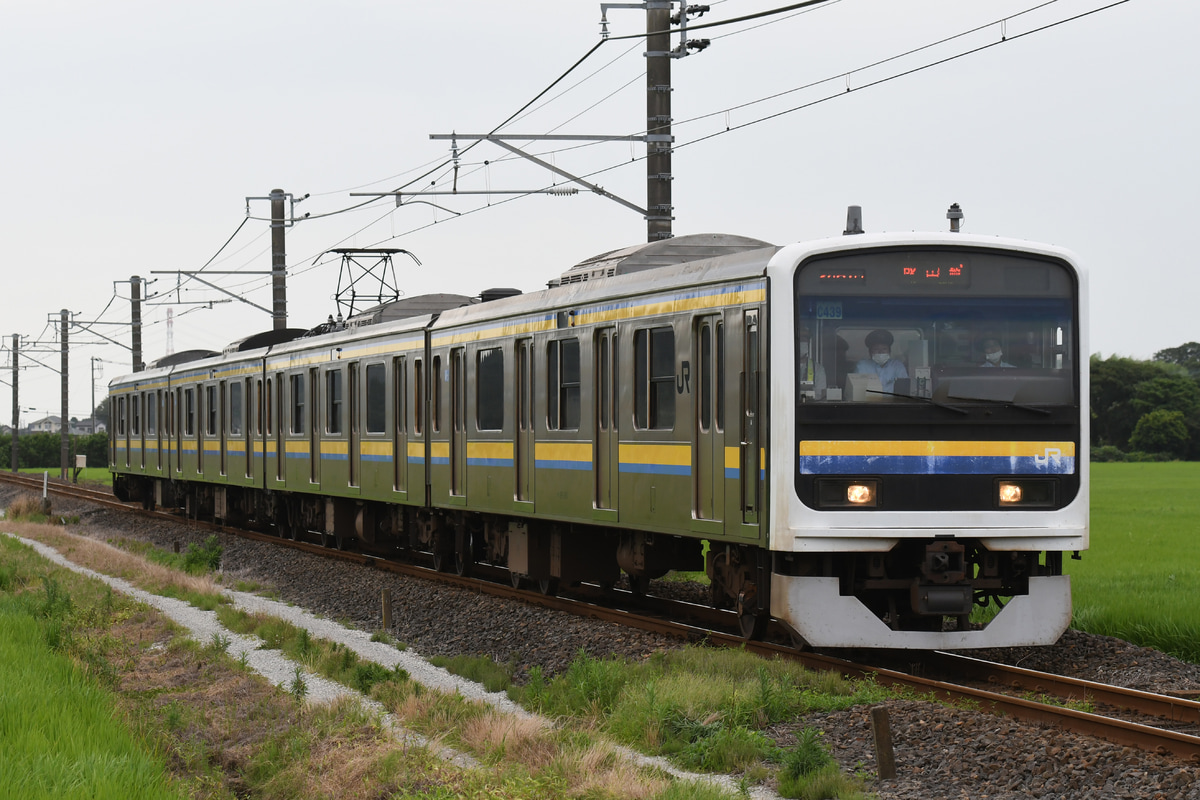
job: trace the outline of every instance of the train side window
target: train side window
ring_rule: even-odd
[[[240,382],[235,381],[229,384],[229,433],[232,435],[241,435],[242,431],[243,417],[242,397],[243,399],[242,386]]]
[[[122,396],[117,399],[117,434],[123,437],[126,433],[126,418],[127,420],[126,410],[127,402],[126,397]]]
[[[476,375],[476,421],[478,430],[502,430],[504,423],[504,393],[505,389],[503,352],[501,348],[490,348],[477,352]]]
[[[195,436],[196,426],[196,397],[194,388],[189,388],[184,391],[184,435],[190,437]]]
[[[577,339],[565,339],[550,342],[547,351],[547,428],[553,430],[578,430],[581,418],[581,383],[579,343]]]
[[[205,434],[208,436],[215,436],[218,431],[218,423],[219,405],[217,401],[216,390],[216,385],[205,386],[205,403],[206,419]]]
[[[636,330],[634,339],[635,361],[635,402],[634,417],[635,427],[642,429],[673,430],[675,419],[675,364],[674,331],[670,327]]]
[[[384,433],[386,429],[386,372],[384,364],[371,364],[366,367],[366,433]]]
[[[305,383],[303,374],[297,374],[290,377],[291,407],[291,420],[290,433],[295,434],[302,434],[306,431],[304,425],[305,399]]]
[[[340,434],[342,429],[343,383],[341,369],[336,369],[326,373],[326,408],[327,412],[326,431],[331,434]]]
[[[432,362],[431,388],[432,388],[431,426],[434,433],[439,433],[441,429],[441,404],[443,378],[441,366],[441,356],[434,356]]]
[[[141,399],[139,395],[135,394],[130,396],[131,418],[131,433],[135,436],[140,435],[140,413]]]
[[[425,398],[425,385],[423,365],[423,361],[415,358],[414,363],[414,434],[422,435],[424,428]]]

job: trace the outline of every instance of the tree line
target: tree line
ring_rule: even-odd
[[[1092,461],[1126,461],[1200,460],[1200,343],[1189,342],[1180,346],[1158,351],[1151,360],[1145,361],[1113,355],[1106,359],[1093,354],[1090,365],[1090,388]]]
[[[18,469],[59,469],[61,456],[61,433],[25,433],[18,436]],[[103,432],[91,435],[74,435],[69,437],[70,447],[69,467],[75,467],[75,455],[86,455],[88,468],[108,466],[108,434]],[[11,468],[11,434],[0,434],[0,462],[6,470]]]

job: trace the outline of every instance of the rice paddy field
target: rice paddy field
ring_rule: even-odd
[[[1095,463],[1091,465],[1091,489],[1090,548],[1080,561],[1066,560],[1065,569],[1071,574],[1074,609],[1073,627],[1086,632],[1113,636],[1156,649],[1195,663],[1200,663],[1200,462],[1171,462],[1167,463]]]

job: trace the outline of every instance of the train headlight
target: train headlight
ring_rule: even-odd
[[[856,483],[848,485],[846,496],[849,503],[853,505],[874,505],[875,492],[873,485],[869,484]]]
[[[880,482],[876,479],[864,479],[818,478],[817,483],[817,496],[819,507],[824,508],[875,508],[880,506]]]
[[[1001,508],[1052,508],[1057,506],[1058,481],[1054,479],[1040,478],[1030,478],[1028,479],[1001,479],[996,481],[995,495],[997,506]]]

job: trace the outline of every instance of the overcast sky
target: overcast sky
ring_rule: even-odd
[[[173,349],[214,349],[271,325],[269,315],[241,302],[196,305],[228,297],[192,282],[176,292],[175,270],[213,271],[270,269],[269,204],[263,200],[246,209],[273,187],[309,198],[295,208],[312,216],[287,230],[289,324],[307,328],[334,313],[340,261],[320,254],[334,247],[398,247],[418,256],[394,263],[405,294],[446,291],[473,295],[493,285],[533,290],[588,256],[645,240],[645,223],[636,212],[586,191],[572,197],[500,195],[555,183],[553,174],[485,142],[462,156],[457,187],[498,193],[439,198],[397,209],[390,198],[336,215],[362,201],[350,192],[390,191],[417,179],[449,156],[449,144],[429,134],[490,132],[575,64],[599,39],[600,4],[591,0],[540,0],[207,2],[5,0],[0,8],[0,132],[4,363],[15,332],[29,345],[19,383],[26,422],[59,410],[59,376],[29,359],[59,367],[54,323],[64,307],[80,322],[129,322],[129,276],[147,277],[154,304],[144,308],[146,361],[167,353],[167,310],[173,309]],[[966,213],[965,231],[1057,243],[1078,253],[1091,272],[1091,352],[1149,358],[1157,350],[1200,339],[1197,260],[1190,247],[1200,181],[1198,107],[1200,3],[1135,0],[1036,33],[1032,31],[1107,5],[1103,0],[1060,0],[1036,9],[1035,0],[964,3],[959,0],[839,0],[811,10],[691,33],[713,41],[707,51],[673,61],[675,234],[718,232],[748,235],[779,244],[841,233],[847,204],[862,205],[867,230],[944,230],[946,207],[958,201]],[[629,135],[645,128],[644,45],[618,37],[645,31],[643,11],[612,9],[609,40],[504,132]],[[644,145],[533,142],[526,149],[639,205],[645,205]],[[98,399],[110,378],[129,371],[130,352],[76,327],[71,330],[71,416],[88,416],[93,357]],[[270,308],[269,278],[225,275],[210,279]],[[695,25],[788,5],[762,0],[723,0]],[[1007,17],[1008,21],[868,69],[864,67]],[[415,184],[450,189],[453,174],[440,168]],[[112,324],[93,329],[128,345],[129,326]],[[8,423],[12,390],[0,385],[0,417]],[[978,52],[889,80],[884,79],[979,48]]]

